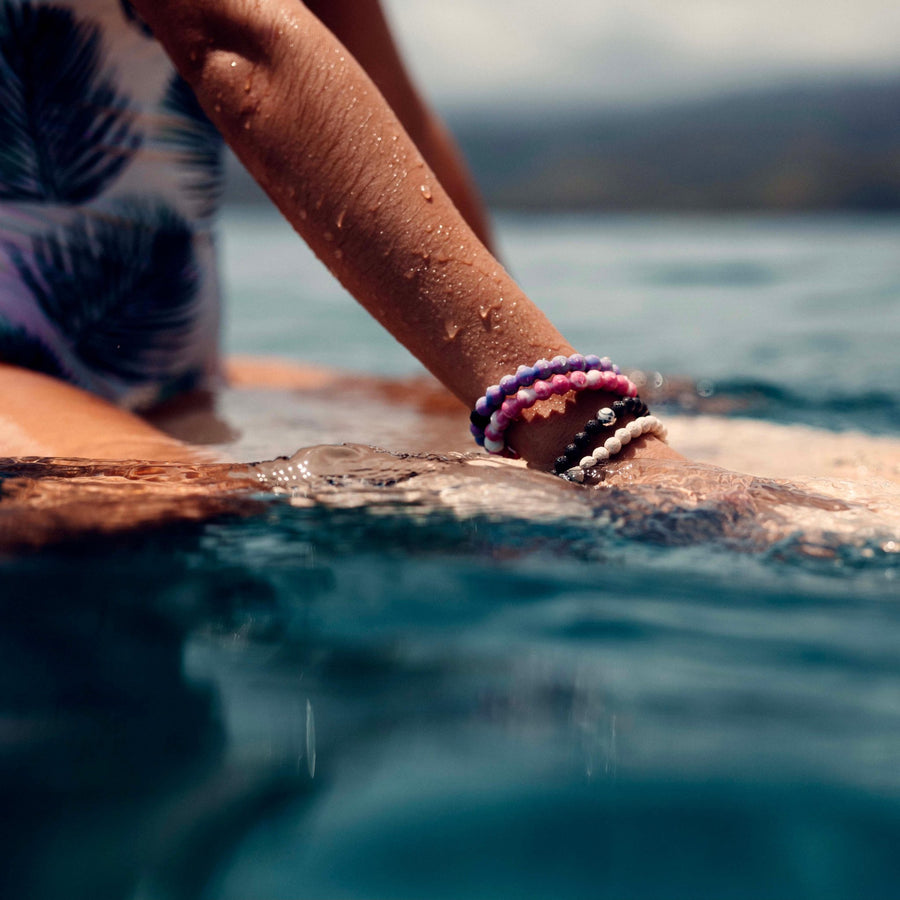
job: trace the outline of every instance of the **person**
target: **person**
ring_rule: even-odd
[[[178,176],[177,155],[161,158],[158,147],[166,141],[201,143],[209,138],[188,110],[194,99],[276,206],[347,290],[469,408],[500,378],[542,358],[573,355],[574,349],[492,256],[486,218],[450,138],[416,91],[400,60],[378,0],[102,0],[47,6],[33,0],[2,0],[0,61],[5,67],[5,147],[0,146],[0,227],[7,259],[0,294],[0,454],[192,460],[197,451],[169,437],[127,408],[144,409],[168,394],[214,379],[218,367],[209,197],[217,186]],[[619,400],[618,394],[591,390],[553,395],[520,412],[506,431],[506,444],[530,465],[547,470],[599,406]],[[184,81],[170,82],[160,112],[169,124],[149,160],[164,158],[166,173],[176,173],[164,194],[194,208],[171,211],[157,198],[137,211],[133,195],[144,183],[128,161],[140,156],[143,140],[126,92],[160,85],[161,74],[142,70],[156,47],[157,40]],[[104,72],[97,58],[105,30],[131,28],[117,67]],[[29,227],[48,199],[63,209],[68,242]],[[657,435],[647,433],[623,448],[622,457],[679,458]],[[12,73],[43,101],[43,117],[17,145],[13,140],[29,111]],[[119,257],[102,259],[103,276],[97,279],[85,263],[103,239],[118,248]],[[66,328],[77,334],[78,349],[92,378],[79,379],[62,351],[73,346]],[[52,180],[40,167],[62,157],[68,179]],[[41,329],[48,316],[58,328],[51,341]],[[195,299],[188,315],[185,282]],[[75,146],[65,132],[82,128]],[[83,211],[98,198],[93,220]],[[125,295],[108,300],[110,284]],[[130,273],[143,258],[149,271]],[[72,90],[86,94],[73,105]]]

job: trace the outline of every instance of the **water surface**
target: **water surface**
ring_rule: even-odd
[[[51,534],[73,505],[92,517],[62,543],[8,550],[0,562],[0,786],[6,810],[3,896],[156,898],[697,897],[893,898],[900,876],[895,846],[900,833],[900,532],[897,525],[898,360],[899,224],[896,220],[646,219],[503,220],[500,236],[510,268],[563,328],[661,383],[660,402],[693,455],[724,445],[751,475],[656,471],[582,490],[546,476],[462,457],[453,416],[426,415],[365,394],[346,399],[226,393],[219,411],[243,432],[235,447],[240,460],[300,454],[252,468],[89,466],[79,462],[4,464],[0,511]],[[233,312],[228,344],[234,350],[285,354],[386,376],[410,376],[414,365],[316,269],[278,220],[256,214],[228,219],[225,236]],[[415,437],[426,422],[446,436],[444,454],[428,455]],[[127,503],[148,513],[140,528],[118,528],[115,518]]]

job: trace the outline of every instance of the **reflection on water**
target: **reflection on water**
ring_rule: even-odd
[[[875,897],[899,875],[888,835],[900,828],[898,616],[891,597],[899,560],[889,484],[876,497],[841,497],[824,484],[796,485],[696,466],[625,467],[587,489],[482,456],[395,453],[349,445],[306,447],[292,457],[249,466],[176,466],[60,460],[7,462],[0,501],[4,540],[31,553],[5,556],[0,604],[0,786],[9,815],[3,825],[12,863],[2,871],[4,897],[265,897],[596,896],[598,882],[612,895],[764,897],[787,885],[791,897],[841,896],[854,886]],[[33,552],[55,528],[64,545]]]
[[[186,677],[183,664],[184,641],[198,614],[208,622],[229,606],[227,581],[206,576],[201,584],[193,581],[182,557],[141,552],[140,542],[122,542],[113,554],[87,548],[46,561],[28,560],[6,567],[0,610],[0,793],[3,799],[4,864],[0,876],[0,895],[7,897],[134,897],[144,890],[167,891],[149,896],[194,896],[247,819],[304,787],[297,775],[250,760],[237,760],[229,753],[215,684]]]

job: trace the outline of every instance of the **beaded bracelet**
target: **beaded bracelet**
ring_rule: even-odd
[[[664,440],[666,436],[666,428],[655,415],[646,415],[632,421],[627,425],[619,429],[600,446],[594,449],[591,454],[584,457],[574,466],[559,475],[565,479],[577,483],[583,483],[586,470],[606,462],[632,440],[644,434],[654,434]]]
[[[595,417],[587,421],[582,431],[577,433],[554,463],[555,474],[562,474],[576,464],[584,455],[587,448],[602,431],[613,428],[619,419],[626,415],[630,415],[636,418],[647,416],[649,412],[647,405],[638,397],[630,397],[614,402],[611,407],[600,408]]]
[[[637,396],[637,387],[608,359],[590,355],[574,354],[568,357],[560,355],[551,360],[541,359],[533,366],[520,366],[514,375],[504,376],[497,385],[491,385],[477,402],[470,416],[470,430],[477,443],[490,453],[499,454],[505,450],[504,432],[510,423],[539,400],[547,399],[553,395],[588,389],[603,390],[629,397]]]

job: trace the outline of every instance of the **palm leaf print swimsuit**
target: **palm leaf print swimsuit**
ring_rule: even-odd
[[[165,55],[126,0],[78,0],[69,3],[34,0],[0,0],[0,360],[50,374],[132,409],[148,407],[176,393],[212,383],[218,375],[219,293],[216,273],[213,222],[222,187],[222,141]]]

